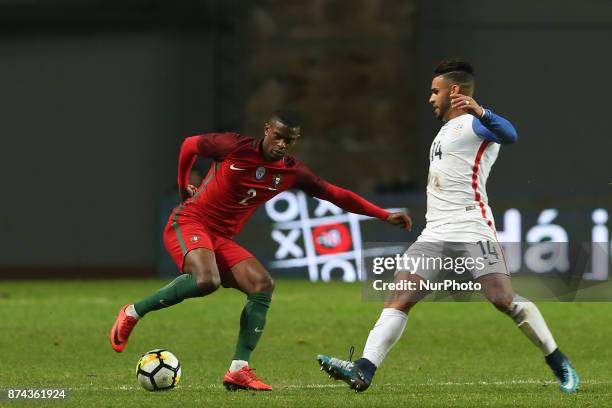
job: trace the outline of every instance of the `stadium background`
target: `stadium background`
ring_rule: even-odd
[[[607,216],[592,220],[595,209],[612,209],[608,99],[612,89],[606,75],[612,56],[608,50],[612,27],[612,4],[600,1],[564,2],[551,1],[503,3],[480,1],[319,0],[310,2],[213,0],[170,2],[150,0],[116,1],[0,1],[0,77],[2,82],[0,172],[2,195],[0,278],[129,277],[175,273],[165,262],[159,241],[160,229],[174,198],[177,153],[183,136],[210,131],[240,130],[258,137],[264,120],[277,106],[292,106],[307,118],[296,154],[323,177],[361,193],[387,207],[409,207],[416,224],[415,232],[407,236],[372,222],[361,222],[360,236],[371,241],[414,239],[423,224],[428,145],[439,125],[432,116],[427,100],[432,67],[444,56],[462,56],[472,60],[477,71],[477,101],[512,119],[519,132],[519,143],[503,150],[489,180],[489,196],[500,230],[516,229],[516,218],[502,221],[507,208],[521,211],[521,240],[546,208],[559,210],[558,217],[540,224],[560,224],[574,241],[591,241],[593,226],[608,226]],[[273,222],[263,208],[245,229],[240,241],[269,264],[281,246],[272,236]],[[308,269],[277,268],[274,275],[308,277]]]

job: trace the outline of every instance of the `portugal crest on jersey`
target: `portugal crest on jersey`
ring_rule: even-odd
[[[266,171],[265,167],[258,167],[255,175],[257,180],[261,180],[264,176],[266,172]]]
[[[273,186],[271,186],[275,189],[277,189],[280,184],[282,181],[282,180],[279,174],[275,174],[273,178]]]

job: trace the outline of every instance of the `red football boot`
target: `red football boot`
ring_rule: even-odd
[[[239,370],[232,372],[228,370],[223,379],[223,384],[227,390],[234,391],[238,389],[262,391],[271,391],[272,387],[264,383],[255,375],[254,370],[246,366]]]
[[[136,318],[129,316],[125,313],[125,309],[130,305],[126,305],[121,308],[113,325],[109,333],[109,338],[112,348],[118,353],[123,351],[127,343],[130,333],[138,321]]]

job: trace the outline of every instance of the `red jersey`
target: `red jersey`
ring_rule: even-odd
[[[389,213],[352,192],[336,186],[318,177],[304,164],[293,156],[287,155],[281,160],[271,162],[265,160],[262,151],[262,140],[234,133],[210,133],[186,138],[181,147],[179,158],[178,182],[179,188],[185,188],[188,184],[190,170],[198,155],[215,160],[196,194],[181,204],[181,214],[204,223],[208,229],[220,236],[231,237],[239,233],[248,219],[258,207],[283,191],[294,188],[300,189],[312,196],[329,201],[345,210],[386,220]]]

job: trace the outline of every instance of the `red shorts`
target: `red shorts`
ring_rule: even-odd
[[[241,261],[255,257],[239,245],[232,239],[216,235],[208,230],[206,226],[201,222],[192,218],[185,217],[181,215],[176,216],[174,211],[168,221],[163,233],[163,241],[166,249],[180,270],[183,271],[183,265],[185,257],[189,251],[198,248],[206,248],[214,252],[219,272],[225,272]]]

